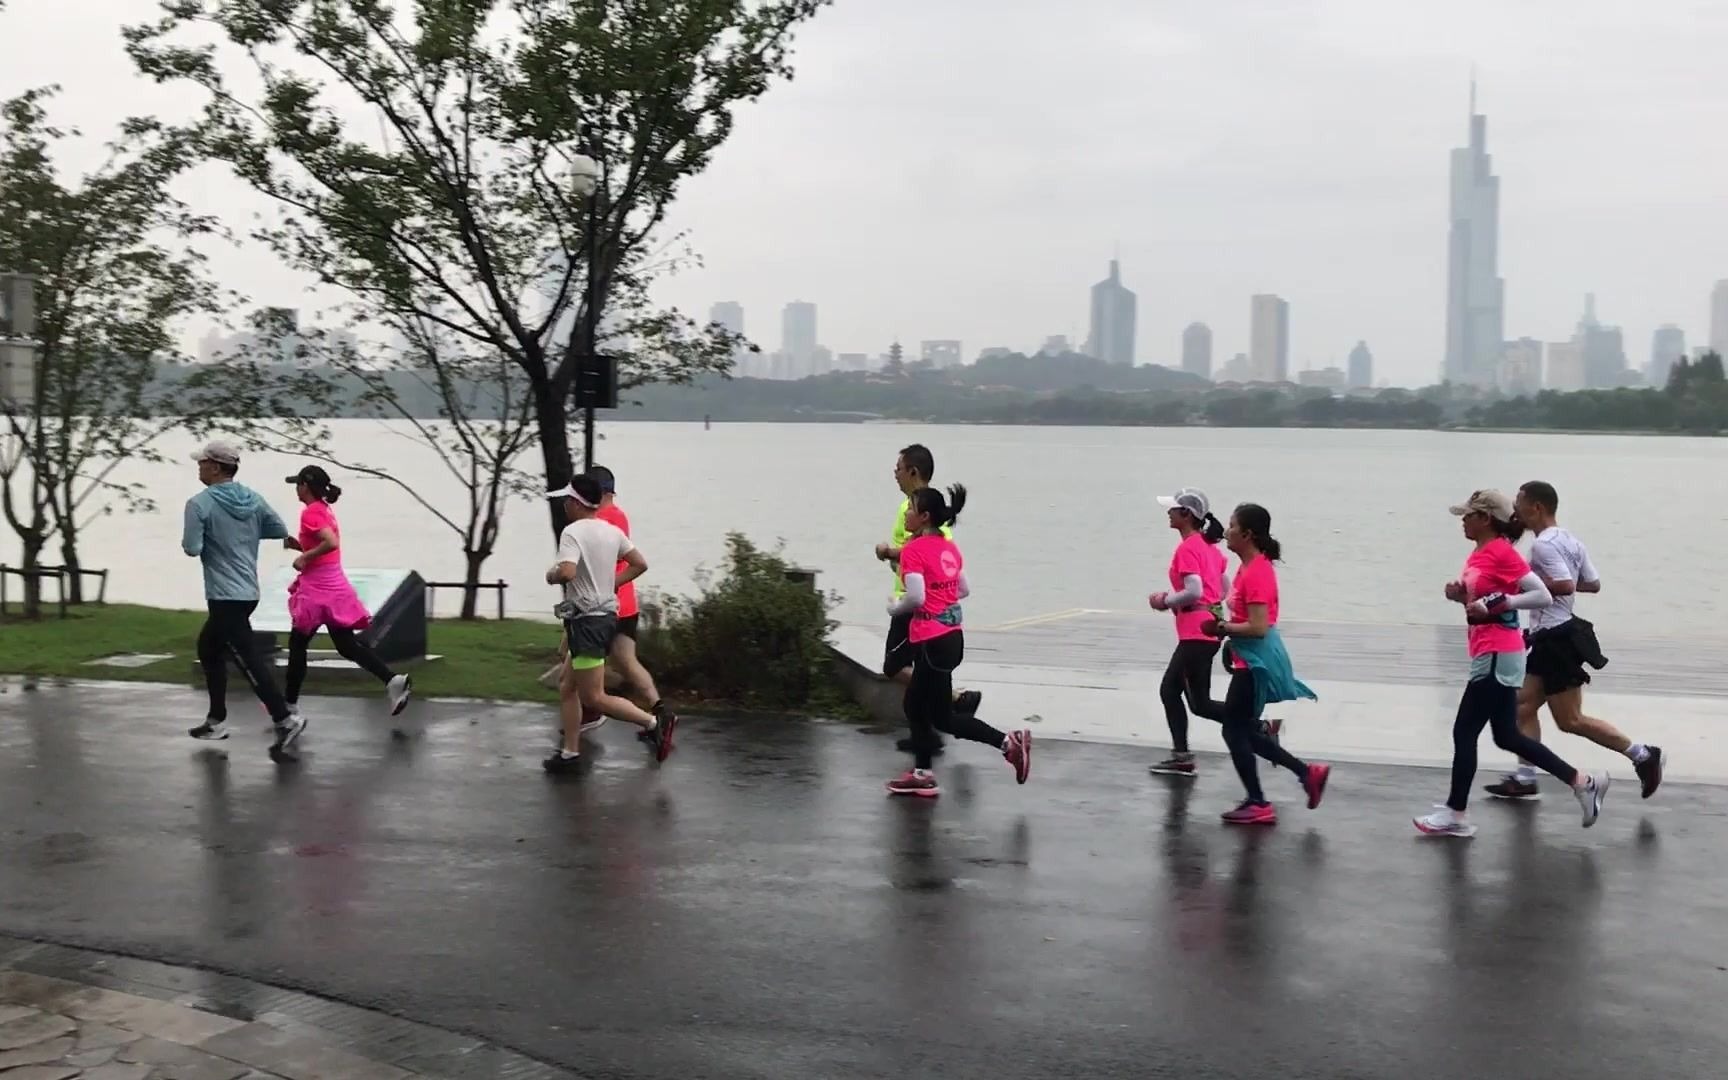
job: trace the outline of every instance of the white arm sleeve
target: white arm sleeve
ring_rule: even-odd
[[[904,594],[889,603],[888,612],[893,615],[906,614],[915,612],[925,603],[926,589],[923,574],[914,572],[905,575],[903,580]]]
[[[1538,609],[1549,606],[1553,599],[1547,587],[1535,572],[1529,572],[1518,581],[1519,593],[1507,597],[1507,607],[1516,610]]]
[[[968,580],[963,569],[957,576],[957,598],[963,600],[970,596],[970,589]]]
[[[1183,588],[1179,591],[1167,593],[1165,597],[1165,602],[1168,607],[1175,609],[1192,605],[1200,602],[1204,594],[1201,577],[1197,574],[1186,574],[1183,580]]]

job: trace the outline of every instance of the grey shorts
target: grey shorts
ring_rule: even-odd
[[[603,664],[618,630],[618,617],[612,613],[584,614],[564,621],[565,634],[569,650],[571,666],[578,669],[597,668]]]

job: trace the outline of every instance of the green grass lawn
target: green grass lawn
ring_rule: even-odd
[[[35,622],[9,617],[0,621],[0,673],[187,684],[204,613],[115,604],[74,607],[64,621],[50,614]],[[523,620],[478,620],[436,619],[430,624],[428,651],[443,658],[411,668],[416,695],[553,702],[557,694],[540,686],[535,679],[557,658],[559,631],[555,624]],[[308,678],[308,693],[366,695],[379,692],[371,680],[320,679],[315,670]],[[174,658],[134,669],[90,664],[86,662],[119,653],[171,654]],[[330,648],[327,638],[314,641],[313,650]]]

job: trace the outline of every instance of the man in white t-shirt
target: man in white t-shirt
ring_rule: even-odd
[[[1583,543],[1556,523],[1558,497],[1553,485],[1536,480],[1521,486],[1514,504],[1517,517],[1535,535],[1529,559],[1532,570],[1545,582],[1553,599],[1548,606],[1531,610],[1526,637],[1529,649],[1526,678],[1519,695],[1519,729],[1528,737],[1540,739],[1539,711],[1545,703],[1560,730],[1586,738],[1631,760],[1640,780],[1643,798],[1650,798],[1662,781],[1664,758],[1661,748],[1634,742],[1611,724],[1583,713],[1583,686],[1592,680],[1586,666],[1600,668],[1606,664],[1591,624],[1574,613],[1577,594],[1600,592],[1600,578]],[[1501,798],[1525,799],[1538,797],[1535,770],[1521,761],[1516,771],[1485,790]]]
[[[563,745],[542,764],[549,773],[573,773],[580,768],[580,733],[583,709],[637,725],[658,762],[671,754],[677,717],[666,708],[647,713],[627,699],[608,694],[605,688],[605,660],[618,630],[617,586],[637,579],[648,567],[643,555],[620,529],[596,516],[603,498],[598,481],[584,474],[547,497],[563,499],[568,524],[560,534],[557,561],[546,573],[546,583],[562,586],[563,600],[555,610],[564,624],[569,663],[559,684]]]

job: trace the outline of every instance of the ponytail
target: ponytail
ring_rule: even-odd
[[[338,501],[342,494],[342,489],[333,483],[328,485],[321,497],[323,501],[329,504],[334,504]]]
[[[1255,548],[1269,560],[1274,562],[1281,561],[1281,543],[1270,534],[1270,514],[1264,507],[1253,503],[1243,503],[1236,508],[1234,515],[1238,528],[1247,533]]]
[[[1209,511],[1200,522],[1200,533],[1207,544],[1217,545],[1223,538],[1226,531],[1225,526]]]
[[[958,517],[966,502],[967,492],[963,485],[955,484],[948,489],[948,496],[946,500],[941,490],[931,487],[922,488],[908,496],[911,504],[918,512],[929,516],[932,528],[940,529],[957,523]]]
[[[957,523],[959,515],[965,505],[967,497],[967,491],[964,485],[956,483],[948,488],[948,496],[944,525],[953,525]]]

